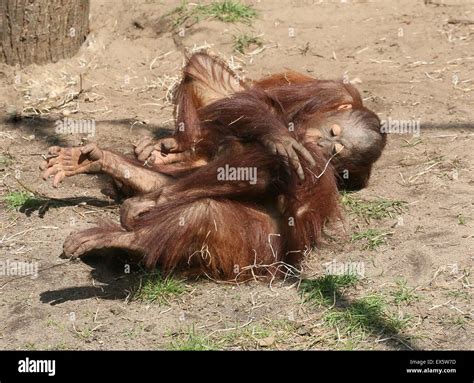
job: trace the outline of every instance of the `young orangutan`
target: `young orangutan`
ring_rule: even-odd
[[[220,279],[240,279],[255,275],[274,275],[283,261],[295,266],[314,243],[318,243],[324,222],[338,216],[337,191],[333,169],[328,162],[328,146],[321,137],[336,144],[347,145],[348,151],[367,146],[372,150],[372,157],[366,160],[362,154],[357,160],[368,162],[369,168],[353,166],[355,174],[361,173],[357,186],[364,186],[370,173],[370,167],[383,148],[384,138],[375,137],[368,143],[363,141],[379,122],[376,116],[364,108],[355,88],[336,82],[307,80],[306,76],[292,75],[296,84],[285,84],[281,75],[255,83],[251,87],[235,80],[223,65],[205,54],[192,56],[185,69],[185,75],[177,93],[177,124],[174,138],[159,143],[160,153],[171,152],[169,162],[155,160],[151,169],[144,168],[143,164],[91,145],[81,148],[50,148],[51,157],[43,166],[45,178],[54,175],[53,185],[57,185],[63,177],[81,173],[104,172],[136,195],[123,203],[121,210],[121,226],[113,225],[90,229],[71,235],[64,244],[64,255],[75,257],[97,248],[122,248],[137,254],[137,259],[150,268],[158,264],[165,273],[177,269],[198,275],[204,274]],[[240,179],[220,179],[217,175],[225,167],[235,169],[256,169],[255,183]],[[157,146],[143,144],[136,149],[139,159],[156,155]],[[346,131],[353,130],[359,133],[342,135],[342,124]],[[296,170],[296,174],[287,169],[288,162]]]

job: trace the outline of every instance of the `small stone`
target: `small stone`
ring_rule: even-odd
[[[310,334],[309,333],[309,332],[307,328],[303,326],[302,325],[299,329],[298,327],[297,334],[303,336]]]
[[[156,324],[151,324],[147,326],[143,329],[147,332],[151,332],[156,326]]]
[[[119,314],[123,313],[124,310],[120,308],[112,308],[109,310],[112,314],[116,315],[120,315]]]
[[[258,341],[259,346],[262,347],[268,347],[272,346],[275,342],[275,338],[272,336],[268,336],[270,337],[263,338]]]

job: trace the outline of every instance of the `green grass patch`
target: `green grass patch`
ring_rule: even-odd
[[[385,239],[388,233],[384,233],[376,229],[368,229],[363,231],[357,232],[352,234],[351,238],[351,242],[364,241],[363,248],[365,250],[374,250],[380,246],[386,243]]]
[[[350,304],[343,310],[331,310],[326,313],[323,318],[324,322],[329,326],[333,327],[348,334],[355,334],[364,335],[368,333],[376,333],[395,334],[406,326],[409,319],[405,318],[401,319],[389,314],[386,310],[383,297],[379,295],[371,295],[356,300]]]
[[[337,330],[338,334],[351,335],[349,348],[356,348],[358,340],[366,338],[367,335],[377,335],[384,334],[388,336],[392,336],[397,335],[399,331],[405,328],[410,320],[408,316],[400,318],[390,313],[385,302],[384,297],[380,294],[374,294],[351,300],[347,299],[343,295],[349,288],[357,284],[359,278],[355,275],[342,275],[338,276],[328,275],[323,277],[312,280],[304,280],[299,287],[304,297],[305,302],[312,303],[327,307],[322,318],[324,324]]]
[[[239,35],[234,35],[233,38],[233,47],[234,51],[238,52],[243,54],[249,48],[253,46],[256,47],[260,47],[264,44],[263,43],[262,39],[258,37],[252,36],[246,34],[243,34]]]
[[[201,14],[223,22],[230,23],[240,22],[247,24],[251,24],[252,20],[257,17],[257,11],[252,6],[240,3],[239,1],[231,0],[224,0],[222,1],[216,1],[206,5],[199,5],[197,8],[197,12]]]
[[[396,282],[397,286],[397,289],[392,295],[396,304],[408,304],[415,301],[417,301],[421,298],[416,294],[414,293],[414,289],[407,286],[407,282],[403,280],[400,280]]]
[[[0,169],[4,169],[8,167],[13,164],[14,161],[12,156],[11,155],[7,153],[8,154],[4,154],[0,155]]]
[[[146,276],[141,279],[141,285],[134,294],[134,299],[140,300],[148,303],[169,304],[170,300],[179,296],[184,293],[187,289],[184,283],[184,281],[170,276],[164,277],[160,274],[152,274]]]
[[[223,0],[219,1],[215,1],[209,4],[197,5],[191,5],[185,2],[165,16],[172,17],[174,27],[179,26],[192,17],[198,21],[204,18],[213,19],[227,23],[236,23],[238,22],[250,25],[255,18],[257,17],[258,13],[252,6],[240,3],[239,1],[231,0]]]
[[[219,349],[217,345],[211,340],[206,336],[198,334],[195,330],[193,325],[189,330],[190,331],[179,339],[171,343],[169,348],[173,350],[186,351],[196,351],[217,350]]]
[[[23,191],[14,191],[9,193],[4,197],[2,199],[9,209],[13,210],[17,210],[21,208],[24,209],[29,209],[38,207],[44,204],[46,201],[40,198],[34,196],[32,193]]]
[[[303,280],[300,285],[300,290],[304,298],[305,302],[311,302],[320,305],[329,305],[333,304],[335,299],[340,298],[342,290],[348,287],[353,286],[357,283],[359,279],[357,275],[349,274],[345,274],[343,275],[327,275],[311,280]]]
[[[371,219],[378,220],[389,217],[391,218],[402,213],[406,208],[407,203],[403,201],[388,200],[380,198],[370,201],[363,200],[356,197],[351,193],[343,192],[341,196],[342,203],[349,212],[370,222]]]
[[[468,320],[462,316],[455,316],[451,321],[452,324],[456,326],[461,328],[465,328],[468,324]]]

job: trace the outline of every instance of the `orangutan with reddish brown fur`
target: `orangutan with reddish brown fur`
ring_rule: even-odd
[[[128,197],[121,206],[121,224],[89,229],[70,235],[64,245],[65,256],[76,257],[98,248],[121,248],[131,252],[149,268],[158,266],[166,273],[176,270],[226,280],[241,280],[253,275],[275,275],[283,264],[297,265],[308,249],[319,242],[324,223],[339,216],[337,185],[341,188],[358,189],[366,186],[373,163],[378,159],[385,144],[378,117],[363,106],[359,93],[352,85],[336,81],[321,81],[293,72],[274,75],[255,82],[243,82],[219,60],[204,53],[192,55],[183,71],[183,78],[175,94],[176,128],[173,136],[154,143],[144,139],[135,149],[137,159],[130,159],[90,144],[81,148],[50,148],[50,158],[42,165],[44,179],[54,175],[53,185],[57,186],[64,177],[82,173],[104,173],[110,175]],[[255,179],[221,178],[222,169],[230,169],[234,172],[255,170]]]

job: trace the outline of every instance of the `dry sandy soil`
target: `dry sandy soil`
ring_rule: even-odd
[[[38,262],[38,278],[0,276],[0,349],[260,349],[473,349],[472,266],[474,255],[474,151],[474,13],[471,0],[437,0],[438,4],[425,4],[423,0],[327,1],[253,1],[259,15],[251,25],[203,19],[174,36],[158,18],[178,6],[179,1],[92,1],[90,37],[75,57],[51,65],[20,68],[0,66],[0,180],[0,261]],[[255,78],[288,68],[322,78],[349,78],[359,88],[368,107],[376,111],[382,119],[421,121],[421,135],[390,134],[387,148],[375,167],[369,188],[345,199],[371,201],[364,205],[347,204],[346,234],[335,234],[310,257],[303,270],[302,279],[270,284],[254,282],[241,285],[221,284],[208,280],[174,281],[183,292],[173,292],[169,285],[167,298],[151,302],[133,293],[145,279],[140,269],[124,274],[122,264],[103,258],[72,262],[59,258],[64,240],[70,232],[92,226],[103,217],[118,220],[118,206],[99,191],[106,181],[98,176],[78,176],[65,180],[57,190],[39,178],[38,163],[51,144],[76,145],[90,141],[131,154],[132,144],[146,133],[160,135],[172,128],[172,108],[166,97],[183,64],[183,49],[207,46],[231,60],[243,76]],[[325,299],[308,299],[302,288],[323,281],[325,263],[334,259],[339,262],[364,262],[365,274],[354,285],[340,288],[338,294],[322,289]],[[64,117],[95,120],[96,136],[55,134],[55,121]],[[16,209],[6,199],[26,188],[40,195],[65,200]],[[259,36],[264,45],[247,47],[244,55],[233,51],[233,35]],[[379,220],[364,209],[357,214],[357,206],[372,206],[382,198],[395,207]],[[372,229],[380,244],[371,250],[363,240],[351,241],[352,235]],[[10,122],[6,112],[28,115],[37,114],[37,118]],[[70,100],[79,91],[81,73],[83,92]]]

